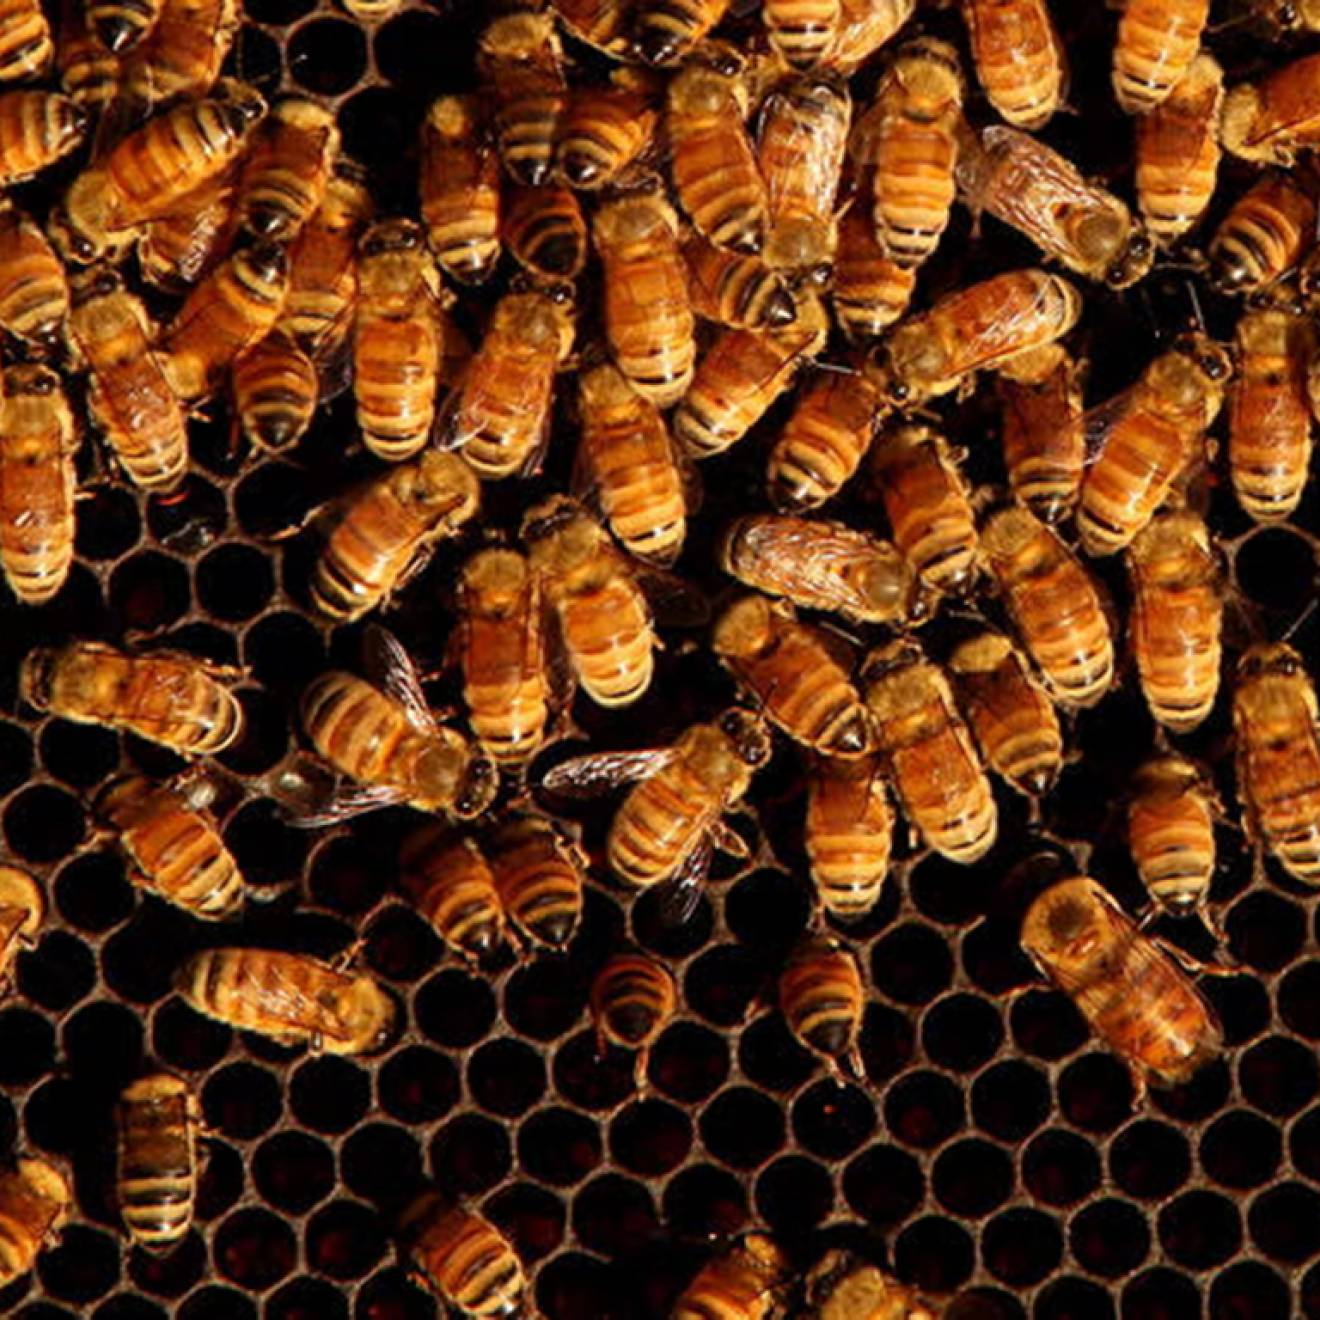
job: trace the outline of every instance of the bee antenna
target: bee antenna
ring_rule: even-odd
[[[1315,612],[1320,606],[1320,598],[1312,597],[1306,607],[1302,610],[1279,638],[1280,643],[1287,643]]]
[[[1197,289],[1191,278],[1185,280],[1185,285],[1192,307],[1195,324],[1203,334],[1208,334],[1205,318]]]

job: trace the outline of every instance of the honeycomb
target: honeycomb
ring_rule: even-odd
[[[312,538],[275,536],[368,469],[342,395],[292,455],[264,458],[234,444],[223,406],[193,429],[194,470],[182,499],[150,499],[88,466],[78,518],[78,564],[57,600],[36,611],[5,604],[0,639],[0,823],[7,852],[43,878],[52,910],[36,947],[18,957],[16,993],[0,1005],[0,1148],[46,1153],[73,1166],[78,1207],[59,1244],[0,1296],[0,1313],[22,1320],[407,1320],[436,1315],[436,1303],[406,1280],[390,1238],[396,1212],[429,1179],[478,1206],[516,1242],[541,1312],[554,1320],[658,1317],[714,1246],[755,1223],[770,1227],[804,1265],[825,1245],[845,1241],[881,1258],[959,1317],[1279,1317],[1320,1314],[1320,917],[1315,896],[1255,863],[1227,809],[1212,902],[1240,975],[1203,982],[1226,1030],[1224,1056],[1192,1083],[1134,1106],[1131,1081],[1063,996],[1040,987],[1015,943],[1028,854],[1044,841],[1066,846],[1134,911],[1143,900],[1113,805],[1151,738],[1134,677],[1068,731],[1075,754],[1038,827],[999,785],[1000,843],[980,865],[963,869],[904,848],[879,908],[846,933],[870,984],[861,1049],[866,1079],[839,1083],[790,1037],[773,1004],[774,975],[813,912],[800,838],[804,791],[796,755],[781,745],[738,823],[759,846],[750,868],[718,863],[692,922],[675,930],[648,897],[625,903],[598,866],[606,807],[582,813],[584,841],[596,860],[581,930],[567,956],[513,960],[482,976],[461,967],[391,886],[407,812],[383,812],[322,832],[296,830],[261,793],[263,777],[297,745],[291,718],[301,686],[329,664],[353,664],[358,630],[331,630],[305,609]],[[362,961],[406,1002],[407,1031],[378,1059],[312,1057],[202,1019],[171,993],[171,972],[195,948],[235,940],[131,889],[112,842],[94,833],[85,802],[122,767],[165,776],[181,766],[168,752],[107,731],[30,717],[14,691],[19,658],[31,646],[75,635],[151,640],[245,667],[246,737],[218,759],[233,778],[224,831],[253,891],[240,939],[330,956],[361,940]],[[300,89],[331,102],[384,210],[414,205],[415,130],[431,95],[472,85],[473,22],[482,3],[411,4],[372,30],[323,0],[249,0],[234,66],[266,91]],[[112,1201],[112,1106],[121,1087],[153,1061],[195,1083],[208,1127],[196,1227],[163,1259],[126,1248]],[[1292,527],[1253,532],[1224,488],[1210,485],[1210,518],[1228,552],[1241,636],[1285,629],[1314,597],[1317,496],[1313,485]],[[653,1049],[641,1095],[623,1051],[599,1058],[583,1013],[592,973],[625,940],[664,958],[682,986],[681,1012]],[[1161,269],[1126,296],[1089,290],[1081,338],[1094,398],[1115,392],[1186,322],[1198,275]],[[733,696],[697,634],[671,634],[649,696],[622,716],[580,710],[584,731],[598,747],[660,743]],[[1046,135],[1089,173],[1129,186],[1129,128],[1110,104],[1107,59],[1074,60],[1073,106]],[[784,418],[782,404],[748,440],[705,468],[705,501],[680,567],[721,598],[711,547],[728,516],[758,504],[765,439]],[[464,547],[444,547],[388,620],[427,670],[440,671],[452,619],[445,594]],[[1033,259],[1024,242],[993,226],[977,238],[960,210],[917,298]],[[565,484],[571,447],[563,414],[541,479],[496,492],[487,519],[509,531],[530,498]],[[982,401],[945,418],[975,481],[1003,480]],[[1052,5],[1072,50],[1109,51],[1114,15],[1079,0]],[[1224,803],[1233,804],[1226,702],[1185,746],[1213,766]],[[1233,77],[1260,69],[1251,39],[1229,30],[1215,45]],[[1185,920],[1157,928],[1203,957],[1213,952],[1209,934]],[[1237,309],[1199,288],[1211,332],[1229,338]],[[1227,161],[1209,228],[1249,177]],[[928,10],[922,26],[960,40],[955,14]],[[1126,587],[1109,561],[1094,565],[1123,606]],[[1309,617],[1296,640],[1312,656],[1320,622]],[[437,705],[456,696],[444,676],[432,686]]]

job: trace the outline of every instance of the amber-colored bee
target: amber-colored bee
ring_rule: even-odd
[[[1129,544],[1167,497],[1175,481],[1203,454],[1205,432],[1219,412],[1232,368],[1228,353],[1204,336],[1194,334],[1170,351],[1157,357],[1129,391],[1110,402],[1103,426],[1091,429],[1102,438],[1102,449],[1084,477],[1076,522],[1083,547],[1092,555],[1109,554]]]
[[[268,450],[279,450],[297,443],[309,428],[318,400],[317,369],[312,361],[285,331],[275,329],[238,357],[233,366],[234,407],[244,434],[253,445]]]
[[[591,796],[632,780],[639,780],[618,808],[607,835],[606,854],[612,873],[629,888],[644,889],[671,880],[694,895],[708,868],[712,846],[746,854],[746,846],[723,822],[723,817],[743,800],[755,772],[769,760],[773,746],[763,720],[745,710],[733,709],[713,723],[693,724],[670,747],[636,752],[590,754],[559,763],[544,777],[543,788],[566,797]]]
[[[140,103],[154,103],[207,95],[216,83],[242,21],[242,12],[239,0],[160,0],[160,16],[146,38],[134,47],[124,64],[123,84],[130,97]]]
[[[907,407],[955,390],[976,371],[991,369],[1012,371],[1013,361],[1056,341],[1073,328],[1081,312],[1082,300],[1072,283],[1042,270],[1030,268],[1010,271],[945,296],[926,313],[907,318],[897,326],[880,349],[871,369],[879,386],[892,402]]]
[[[45,920],[47,904],[40,884],[27,872],[12,866],[0,866],[0,996],[11,986],[14,972],[14,962],[20,949],[31,944],[37,931]]]
[[[1284,174],[1272,173],[1266,175],[1237,200],[1217,228],[1208,248],[1212,281],[1222,290],[1231,293],[1255,293],[1289,273],[1313,244],[1317,227],[1317,206],[1313,197]]]
[[[686,532],[686,494],[680,462],[664,420],[656,405],[636,393],[615,367],[603,364],[578,376],[581,423],[578,463],[582,479],[588,484],[613,534],[634,557],[662,566],[671,565],[681,552]]]
[[[445,824],[431,823],[409,836],[400,852],[400,881],[403,892],[446,944],[475,966],[490,957],[504,940],[505,918],[490,865],[478,844],[471,838],[454,835]]]
[[[20,695],[37,710],[76,722],[126,730],[185,756],[214,755],[231,745],[243,730],[243,710],[223,681],[235,673],[194,657],[176,654],[131,655],[101,642],[74,641],[57,648],[39,647],[27,653],[20,672]]]
[[[1011,125],[1034,131],[1044,126],[1059,107],[1067,74],[1064,52],[1045,0],[965,0],[963,7],[975,68],[983,90],[994,109]]]
[[[1113,56],[1112,81],[1118,105],[1130,115],[1146,114],[1166,100],[1197,57],[1210,8],[1210,0],[1130,0],[1122,11]]]
[[[826,58],[837,37],[842,17],[841,0],[766,0],[761,14],[771,44],[790,68],[802,70],[814,67]]]
[[[771,1238],[764,1234],[752,1233],[705,1264],[677,1299],[670,1313],[670,1320],[708,1320],[711,1316],[724,1320],[769,1320],[778,1314],[791,1277],[788,1260]]]
[[[1308,148],[1320,141],[1320,53],[1313,53],[1274,69],[1258,83],[1244,83],[1231,88],[1224,99],[1220,138],[1226,151],[1241,158],[1291,168],[1298,150]]]
[[[671,176],[681,204],[698,232],[715,245],[745,252],[760,252],[768,233],[768,196],[744,122],[748,96],[742,66],[713,68],[702,62],[686,66],[669,84],[666,125],[671,152]]]
[[[193,1218],[198,1179],[197,1136],[202,1119],[199,1102],[186,1081],[167,1073],[157,1073],[130,1083],[123,1091],[117,1109],[118,1143],[117,1190],[120,1212],[133,1243],[153,1252],[167,1251],[187,1233]]]
[[[991,515],[981,530],[981,546],[1024,646],[1039,669],[1047,691],[1056,703],[1083,707],[1094,705],[1106,693],[1114,678],[1114,642],[1104,604],[1092,577],[1054,531],[1022,507],[1006,507]]]
[[[69,97],[45,90],[17,90],[0,93],[0,187],[7,187],[25,181],[74,150],[84,137],[86,119],[85,112]]]
[[[69,309],[69,289],[64,267],[40,228],[21,211],[7,205],[0,207],[0,329],[39,347],[51,344],[61,330]]]
[[[129,878],[135,886],[155,894],[202,919],[218,921],[232,919],[241,910],[245,896],[244,879],[217,826],[203,805],[203,794],[167,784],[158,784],[140,776],[127,776],[113,781],[98,797],[94,809],[110,830],[130,863]]]
[[[533,187],[547,180],[552,168],[559,123],[568,99],[561,46],[550,15],[525,8],[495,19],[484,30],[479,40],[478,64],[496,103],[495,124],[500,155],[506,170],[516,181]]]
[[[237,214],[234,205],[237,188],[237,168],[231,168],[185,195],[168,215],[143,223],[138,232],[136,247],[140,272],[147,283],[169,294],[183,294],[210,272],[228,250],[237,227]]]
[[[61,0],[59,28],[55,51],[60,85],[77,106],[89,114],[96,115],[116,99],[119,91],[120,63],[88,26],[85,8],[78,0]]]
[[[567,946],[578,926],[582,914],[585,864],[584,856],[576,846],[568,844],[547,820],[531,815],[508,819],[490,834],[486,849],[503,910],[514,927],[529,939],[557,950]]]
[[[878,902],[890,864],[894,818],[878,757],[850,760],[821,757],[814,760],[807,778],[808,796],[803,840],[817,897],[824,910],[840,921],[854,921],[866,915]]]
[[[340,132],[332,112],[318,102],[292,95],[274,104],[245,162],[239,186],[239,215],[244,228],[259,236],[284,243],[292,239],[315,213],[323,198],[340,148]]]
[[[586,222],[576,195],[565,187],[550,182],[533,188],[514,186],[507,195],[502,220],[504,240],[511,255],[534,276],[550,281],[574,279],[580,274],[587,256],[587,231]]]
[[[723,325],[756,329],[771,329],[790,324],[797,316],[797,306],[786,280],[758,256],[720,248],[695,235],[684,243],[682,250],[687,269],[689,294],[693,311],[699,316]]]
[[[862,1065],[857,1046],[865,1000],[862,978],[856,959],[848,949],[833,940],[806,938],[792,955],[780,975],[778,985],[779,1006],[794,1037],[825,1060],[832,1071],[840,1074],[845,1063],[857,1077],[862,1075]]]
[[[429,448],[413,461],[393,467],[370,482],[346,502],[342,516],[327,539],[314,573],[310,594],[319,611],[346,623],[373,609],[418,569],[438,541],[454,534],[478,512],[480,487],[470,468],[456,456]]]
[[[1018,792],[1037,798],[1050,790],[1062,769],[1064,748],[1062,732],[1054,706],[1034,678],[1026,660],[1007,637],[989,630],[962,642],[948,659],[953,681],[986,764]]]
[[[684,267],[678,244],[676,215],[658,194],[638,194],[606,204],[597,211],[593,223],[593,238],[602,262],[605,329],[615,362],[636,390],[660,409],[680,400],[693,377],[695,319],[690,305]]]
[[[677,988],[673,977],[665,967],[653,958],[640,953],[619,953],[610,958],[596,975],[590,990],[590,1005],[599,1050],[603,1051],[607,1041],[636,1053],[634,1079],[639,1088],[643,1085],[649,1048],[675,1014],[677,1007]]]
[[[480,284],[493,272],[500,255],[501,204],[498,153],[485,141],[477,100],[470,96],[445,95],[431,105],[422,129],[422,162],[419,175],[421,213],[437,263],[445,273],[462,284]]]
[[[426,1286],[457,1314],[472,1317],[512,1317],[521,1313],[528,1285],[523,1268],[511,1243],[484,1217],[446,1201],[436,1192],[427,1192],[413,1202],[401,1219],[401,1230],[412,1265]]]
[[[731,0],[638,0],[633,20],[634,46],[643,61],[653,66],[675,65],[720,22],[729,6]]]
[[[49,72],[54,58],[54,46],[49,25],[38,0],[6,0],[0,8],[0,83],[41,79]]]
[[[575,502],[561,495],[528,511],[524,519],[522,535],[529,547],[531,564],[547,600],[557,614],[565,649],[579,683],[593,701],[605,707],[625,706],[641,698],[651,683],[657,642],[648,605],[629,563],[613,546],[604,530]]]
[[[831,69],[845,76],[850,75],[904,26],[916,8],[916,0],[840,0],[841,15],[837,35],[825,61]]]
[[[1134,774],[1127,816],[1128,843],[1138,873],[1154,901],[1174,916],[1204,909],[1215,866],[1216,848],[1214,834],[1215,803],[1213,794],[1198,768],[1182,757],[1170,755],[1155,758],[1140,766]]]
[[[147,36],[159,18],[164,0],[86,0],[85,5],[87,24],[106,50],[114,54],[124,54]]]
[[[1022,947],[1047,977],[1069,996],[1091,1026],[1130,1068],[1138,1098],[1144,1093],[1147,1073],[1160,1084],[1172,1086],[1187,1080],[1221,1050],[1222,1037],[1209,1006],[1171,955],[1143,933],[1102,887],[1089,876],[1078,876],[1057,882],[1038,896],[1027,910],[1022,926]]]
[[[573,335],[572,304],[555,292],[534,290],[508,293],[497,306],[482,341],[455,390],[446,427],[446,443],[462,449],[463,457],[481,478],[491,480],[513,475],[537,462],[549,421],[556,371],[570,351]]]
[[[585,190],[598,190],[616,181],[652,145],[659,118],[656,86],[650,76],[632,68],[616,69],[607,85],[575,89],[563,119],[556,151],[556,172],[567,186]]]
[[[1205,522],[1191,512],[1176,512],[1157,518],[1134,542],[1127,558],[1133,593],[1130,621],[1130,636],[1144,694],[1154,719],[1175,732],[1184,733],[1198,726],[1211,712],[1219,688],[1223,607],[1219,566]]]
[[[1214,58],[1203,51],[1160,106],[1137,120],[1135,175],[1137,201],[1148,231],[1158,243],[1168,245],[1192,228],[1206,209],[1216,185],[1220,157],[1219,124],[1224,97],[1222,68]]]
[[[176,973],[175,987],[186,1002],[198,1012],[243,1031],[252,1031],[288,1045],[309,1043],[313,1052],[348,1054],[370,1053],[381,1049],[394,1033],[398,1008],[388,993],[368,974],[346,971],[306,954],[259,948],[223,947],[206,950],[190,957]]]
[[[1004,460],[1013,493],[1042,520],[1054,524],[1070,515],[1079,497],[1085,468],[1086,439],[1079,365],[1056,344],[1041,351],[1038,371],[1017,371],[1014,377],[1002,377],[996,382]]]
[[[832,305],[841,329],[852,340],[875,338],[906,312],[915,288],[917,268],[900,266],[890,258],[877,239],[871,217],[859,204],[855,204],[841,217],[831,292]]]
[[[458,589],[461,624],[460,658],[466,703],[473,732],[497,765],[508,770],[524,765],[542,746],[550,710],[547,644],[540,585],[525,558],[513,550],[492,548],[474,555],[463,568]]]
[[[836,523],[776,514],[759,514],[737,518],[726,531],[720,550],[720,563],[727,573],[760,592],[790,600],[795,606],[837,613],[850,620],[865,623],[893,623],[907,618],[914,606],[914,574],[907,560],[889,544],[868,533]]]
[[[806,1279],[806,1306],[802,1320],[937,1320],[936,1312],[921,1301],[915,1289],[902,1284],[876,1267],[844,1251],[830,1250],[809,1272]]]
[[[16,1169],[0,1172],[0,1286],[6,1286],[31,1269],[39,1252],[54,1239],[73,1206],[73,1192],[69,1181],[52,1165],[40,1159],[19,1159]]]
[[[798,742],[827,756],[859,757],[875,749],[874,730],[867,708],[854,686],[848,669],[836,655],[830,636],[799,622],[791,605],[748,594],[731,604],[716,623],[710,646],[762,706],[767,718]]]
[[[551,0],[551,8],[574,37],[616,59],[624,59],[631,52],[628,31],[632,8],[630,0]]]

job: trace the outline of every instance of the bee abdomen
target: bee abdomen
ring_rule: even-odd
[[[49,68],[54,56],[54,48],[48,23],[36,0],[6,0],[0,8],[0,82],[14,81],[41,75]]]

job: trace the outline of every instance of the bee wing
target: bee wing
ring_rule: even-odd
[[[1084,462],[1087,467],[1093,465],[1102,455],[1114,428],[1129,413],[1132,402],[1132,390],[1127,390],[1086,411],[1083,417],[1084,447]]]
[[[713,854],[713,835],[706,830],[684,858],[678,869],[663,885],[659,900],[659,915],[662,925],[671,929],[681,926],[691,919],[698,906],[704,882],[708,874]]]
[[[388,787],[342,782],[331,792],[321,796],[301,808],[285,803],[287,817],[290,825],[300,829],[311,829],[337,824],[365,813],[401,803],[404,799],[398,790]]]
[[[373,624],[368,627],[363,636],[363,653],[364,669],[368,678],[379,685],[384,692],[402,706],[410,723],[422,733],[430,734],[435,731],[436,723],[428,705],[412,658],[394,635],[379,625]]]
[[[0,907],[0,986],[8,979],[11,953],[19,939],[19,932],[31,914],[27,909],[13,905]]]
[[[555,765],[542,779],[540,786],[546,791],[568,798],[589,798],[608,792],[624,784],[649,778],[674,760],[676,753],[674,747],[666,747],[620,752],[602,752],[575,757]]]
[[[263,1012],[280,1019],[299,1032],[312,1031],[321,1036],[344,1040],[352,1039],[352,1032],[332,1006],[317,996],[310,995],[285,969],[282,961],[265,963],[266,975],[259,981],[254,981],[254,990],[258,991]]]

